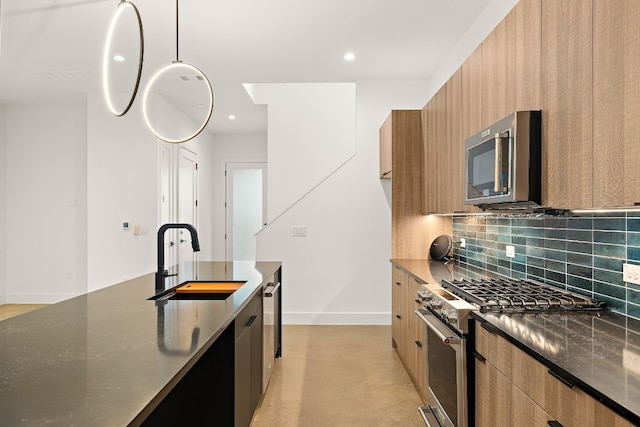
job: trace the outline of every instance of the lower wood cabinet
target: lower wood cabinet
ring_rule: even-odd
[[[396,350],[399,356],[423,401],[426,401],[427,381],[426,351],[425,332],[424,325],[414,313],[416,309],[422,307],[417,297],[418,288],[424,283],[396,265],[392,266],[392,345]]]
[[[491,332],[490,327],[484,327],[480,322],[476,322],[475,327],[475,419],[477,427],[490,426],[591,427],[611,426],[616,427],[632,427],[632,424],[580,389],[496,333]]]

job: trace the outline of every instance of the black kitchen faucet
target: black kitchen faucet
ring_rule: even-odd
[[[197,231],[192,225],[184,223],[169,223],[161,226],[158,231],[157,238],[157,261],[158,269],[156,273],[156,291],[159,292],[164,290],[164,277],[168,276],[168,272],[164,270],[164,235],[167,229],[185,229],[189,231],[191,235],[192,248],[194,252],[200,251],[200,249]]]

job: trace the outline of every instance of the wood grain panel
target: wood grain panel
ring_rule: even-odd
[[[640,201],[640,169],[637,164],[640,157],[640,89],[640,33],[637,28],[640,23],[640,2],[625,0],[594,0],[593,56],[593,117],[594,159],[593,170],[594,175],[593,190],[594,206],[629,206]]]
[[[380,178],[392,179],[392,131],[391,114],[384,122],[379,131],[379,174]]]
[[[545,412],[544,409],[537,404],[524,393],[517,386],[513,385],[511,399],[512,404],[511,409],[511,427],[549,427],[548,421],[552,419],[550,415]]]
[[[509,52],[507,40],[507,35],[510,28],[507,17],[497,25],[482,43],[483,61],[483,91],[483,128],[499,120],[507,115],[515,104],[510,105],[509,97],[515,85],[512,81],[514,74],[514,58]]]
[[[391,250],[392,258],[403,259],[423,259],[428,258],[430,244],[438,235],[451,232],[451,218],[429,216],[422,214],[422,193],[423,179],[422,170],[423,156],[421,114],[421,110],[393,110],[391,114],[392,132],[392,167],[393,171],[391,212],[392,246]]]
[[[541,20],[542,6],[541,0],[520,0],[507,17],[514,22],[509,26],[509,30],[514,32],[513,42],[515,47],[509,50],[514,55],[515,65],[515,84],[512,90],[516,93],[514,111],[529,110],[541,110],[541,74],[542,34]]]
[[[482,362],[475,360],[476,372],[475,394],[476,402],[475,426],[480,427],[511,426],[511,422],[510,418],[512,402],[511,401],[511,389],[512,385],[509,379],[496,369],[492,364],[487,361]]]
[[[442,213],[444,208],[445,200],[443,193],[446,189],[446,178],[440,173],[443,169],[442,163],[447,156],[445,115],[446,113],[446,95],[445,86],[437,92],[425,106],[422,111],[423,125],[423,145],[424,149],[423,158],[423,172],[424,176],[423,193],[423,211],[425,214],[436,213]]]
[[[543,147],[544,151],[543,164],[546,180],[543,184],[543,204],[558,208],[592,207],[592,167],[593,163],[592,112],[592,2],[588,0],[542,0],[542,84],[545,89],[542,96],[543,124]]]
[[[481,130],[484,122],[482,113],[483,101],[483,70],[482,66],[483,62],[483,47],[481,44],[463,64],[461,68],[462,92],[462,121],[463,139],[465,139]]]
[[[462,136],[462,70],[458,69],[447,82],[445,85],[446,105],[445,116],[447,149],[448,153],[443,162],[443,173],[445,177],[447,191],[443,191],[445,198],[444,208],[443,212],[448,213],[464,211],[464,140]]]

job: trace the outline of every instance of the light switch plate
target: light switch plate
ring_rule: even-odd
[[[623,278],[624,282],[632,283],[636,284],[640,284],[640,265],[636,265],[624,263],[623,266]]]
[[[295,225],[297,226],[293,226],[292,232],[292,236],[295,237],[306,237],[307,229],[306,225]]]
[[[465,238],[461,238],[460,241],[460,246],[461,248],[465,248],[466,246],[466,240]]]

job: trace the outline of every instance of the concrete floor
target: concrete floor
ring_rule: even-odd
[[[0,321],[21,314],[40,308],[46,306],[46,304],[6,304],[4,305],[0,305]]]
[[[391,326],[301,326],[285,325],[283,329],[283,358],[277,360],[268,389],[253,418],[251,427],[377,426],[381,427],[402,426],[425,426],[417,410],[422,402],[397,355],[391,347]]]

